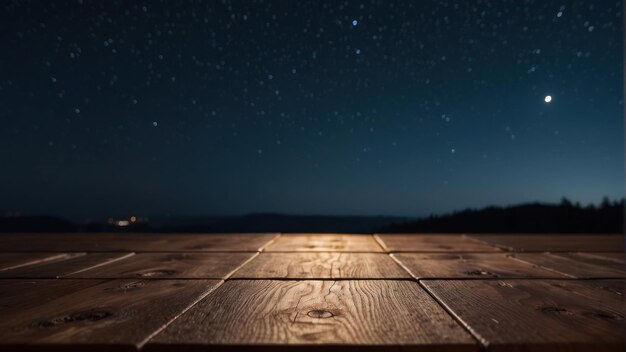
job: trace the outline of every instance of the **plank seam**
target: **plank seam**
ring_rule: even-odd
[[[258,252],[264,252],[266,247],[267,247],[273,243],[277,240],[278,240],[278,238],[282,236],[282,233],[277,233],[274,237],[267,242],[259,248]]]
[[[488,342],[472,329],[470,325],[466,323],[457,315],[442,301],[421,282],[423,280],[417,280],[419,285],[442,309],[446,312],[465,330],[478,342],[481,351],[486,351],[488,347]]]
[[[383,238],[380,238],[378,234],[373,234],[374,239],[377,243],[383,250],[383,251],[387,253],[391,252],[391,250],[387,247],[382,239]]]
[[[394,253],[388,253],[389,257],[395,262],[404,270],[415,280],[417,279],[416,275],[403,263],[397,258],[392,254]]]
[[[153,338],[164,330],[170,325],[178,318],[184,314],[188,311],[199,302],[205,298],[223,284],[224,284],[225,280],[220,280],[220,282],[214,286],[210,288],[204,293],[202,294],[188,306],[179,313],[167,322],[150,334],[143,340],[137,344],[137,349],[140,350]]]
[[[56,254],[51,254],[50,256],[40,259],[38,259],[23,263],[14,265],[12,266],[0,268],[0,272],[2,271],[11,270],[24,267],[27,266],[46,263],[46,262],[66,258],[68,254],[66,253],[54,253]],[[5,253],[13,253],[11,252],[2,252]]]
[[[117,257],[119,258],[114,258],[104,262],[96,264],[92,266],[75,271],[64,275],[59,276],[56,278],[66,277],[96,268],[106,265],[134,256],[135,254],[134,252],[130,252],[123,256]]]
[[[224,276],[223,280],[228,280],[233,274],[239,270],[244,266],[260,255],[260,252],[257,252],[249,258],[239,265],[229,273]]]
[[[507,249],[504,249],[496,245],[497,244],[490,243],[486,241],[480,240],[464,233],[462,236],[464,238],[474,242],[484,244],[489,246],[500,251],[507,251]]]
[[[547,267],[530,262],[514,256],[509,256],[510,259],[516,260],[520,262],[534,266],[536,266],[552,272],[563,275],[569,278],[575,279],[579,279],[576,276],[561,272],[552,268]]]
[[[463,234],[468,237],[466,238],[472,239],[474,240],[498,249],[506,251],[514,251],[514,248],[510,246],[500,244],[493,242],[495,243],[490,242],[480,239],[476,238],[475,235],[471,235]]]

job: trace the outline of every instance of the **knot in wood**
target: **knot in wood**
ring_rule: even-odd
[[[331,311],[320,309],[315,309],[310,311],[306,314],[310,317],[315,318],[330,318],[334,316],[334,315]]]

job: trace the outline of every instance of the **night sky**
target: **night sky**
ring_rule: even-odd
[[[389,215],[418,216],[492,204],[503,205],[532,201],[557,202],[564,196],[584,204],[624,196],[623,10],[621,1],[287,1],[6,1],[1,2],[0,19],[0,210],[69,216],[180,215],[218,215],[270,212],[314,214]]]

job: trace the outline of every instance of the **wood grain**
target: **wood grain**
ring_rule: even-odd
[[[306,279],[370,279],[393,278],[408,278],[412,277],[386,254],[382,253],[371,253],[309,252],[307,253],[262,253],[233,274],[232,278],[252,278],[257,279],[262,278],[269,279],[273,278]]]
[[[520,235],[509,234],[505,235],[475,235],[469,236],[478,240],[493,244],[507,250],[525,252],[574,252],[578,251],[587,252],[624,252],[624,235],[566,235],[562,234],[544,235],[533,234],[527,235]]]
[[[252,257],[255,253],[141,253],[111,264],[83,271],[69,276],[73,278],[129,278],[160,279],[164,278],[175,279],[222,279]]]
[[[15,269],[0,271],[0,278],[59,278],[94,267],[105,265],[127,257],[132,255],[132,253],[68,253],[67,255],[54,260],[47,261],[32,265],[21,267]]]
[[[531,264],[512,259],[503,253],[397,253],[392,255],[398,260],[418,279],[429,278],[562,278],[567,277]]]
[[[28,279],[2,279],[0,282],[0,317],[5,318],[10,318],[14,315],[19,315],[24,310],[37,305],[41,305],[51,301],[61,296],[103,283],[105,281],[97,280],[82,280]]]
[[[6,270],[18,268],[24,266],[40,263],[51,260],[56,260],[67,255],[64,253],[0,253],[0,270]]]
[[[626,278],[626,267],[622,264],[604,260],[566,253],[514,253],[515,258],[530,263],[577,278]]]
[[[49,350],[100,351],[134,350],[153,333],[179,314],[219,282],[207,280],[143,280],[114,280],[110,281],[90,280],[41,280],[28,282],[16,280],[0,280],[0,300],[3,304],[0,313],[0,348],[5,351],[32,350]],[[37,291],[24,294],[23,289]],[[43,299],[31,299],[39,296]]]
[[[383,243],[387,250],[391,252],[499,252],[500,250],[494,246],[491,246],[461,235],[440,235],[418,234],[379,234],[378,237]]]
[[[374,239],[371,235],[357,235],[335,234],[290,234],[281,236],[264,250],[270,252],[278,252],[282,251],[289,252],[369,252],[383,252],[383,250]]]
[[[275,346],[285,351],[289,346],[298,351],[305,346],[324,346],[341,344],[340,349],[359,351],[366,347],[382,350],[440,350],[453,351],[463,350],[478,351],[476,343],[416,282],[406,281],[361,280],[355,281],[299,281],[233,280],[228,281],[174,322],[146,345],[146,350],[187,350],[205,350],[218,351],[239,346],[243,349],[255,345],[266,346],[269,351]]]
[[[626,264],[626,252],[577,252],[576,255],[592,258],[600,259],[622,264]]]
[[[225,252],[229,251],[254,252],[258,251],[277,235],[268,233],[250,234],[136,234],[114,233],[71,233],[67,234],[0,234],[0,252],[48,251],[63,252],[203,252]]]
[[[477,334],[490,351],[623,351],[626,346],[624,338],[626,328],[624,319],[625,311],[624,298],[626,281],[622,280],[609,281],[537,280],[425,280],[420,282],[439,300]]]

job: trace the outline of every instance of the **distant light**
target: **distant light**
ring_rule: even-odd
[[[560,17],[558,18],[562,17],[563,13],[564,12],[560,11],[557,13],[557,17]]]
[[[552,97],[550,95],[546,95],[548,96],[545,96],[544,100],[546,103],[550,103],[552,101]]]
[[[125,220],[121,220],[117,221],[117,226],[124,227],[129,225],[130,223],[129,221]]]
[[[360,49],[356,49],[356,51],[355,51],[358,56],[361,52],[361,50]]]
[[[131,216],[130,218],[130,222],[133,223],[134,223],[138,220],[137,219],[135,216]]]
[[[354,26],[357,26],[358,24],[358,22],[355,18],[352,22],[353,27]]]
[[[154,121],[153,120],[152,125],[153,127],[157,127],[158,126],[158,122]]]
[[[453,154],[457,151],[454,149],[455,148],[451,149],[451,153]]]

